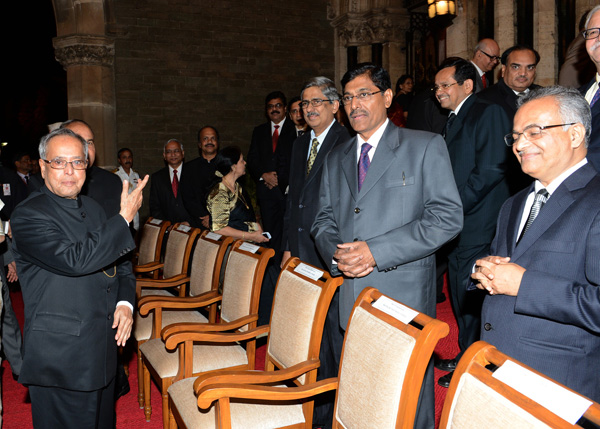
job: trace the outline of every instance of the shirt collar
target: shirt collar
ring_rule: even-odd
[[[458,115],[459,112],[463,105],[469,97],[470,97],[474,94],[471,93],[457,106],[455,110],[450,113],[455,113],[453,114]]]
[[[314,131],[312,128],[310,132],[311,140],[312,141],[316,137],[319,142],[319,144],[322,144],[328,133],[330,129],[335,121],[335,119],[332,120],[332,121],[326,129],[318,136],[316,136]]]
[[[551,196],[555,190],[571,175],[576,171],[588,163],[587,158],[585,158],[573,166],[566,170],[558,176],[551,182],[545,188],[537,179],[535,182],[535,192],[537,192],[544,187]]]
[[[378,128],[368,140],[368,142],[373,148],[377,148],[378,144],[381,139],[384,132],[390,120],[386,118],[385,122]],[[357,141],[359,150],[363,143],[366,143],[367,141],[364,140],[360,134],[357,134]]]

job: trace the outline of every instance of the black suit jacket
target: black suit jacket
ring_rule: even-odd
[[[464,218],[464,227],[458,239],[458,245],[473,246],[491,243],[494,236],[497,215],[501,206],[510,195],[506,176],[508,159],[512,155],[509,148],[504,144],[503,136],[512,129],[509,121],[501,106],[479,99],[477,95],[471,95],[464,103],[446,136],[446,141],[456,183],[463,204]]]
[[[591,108],[592,118],[592,127],[590,139],[588,147],[587,157],[588,161],[592,163],[596,171],[600,171],[600,102],[596,102]],[[587,84],[580,88],[580,91],[584,97],[588,90],[595,82],[595,77]]]
[[[319,209],[319,192],[321,181],[323,163],[330,150],[350,139],[347,129],[335,121],[329,130],[319,150],[309,175],[306,175],[307,162],[309,151],[311,147],[311,133],[309,132],[298,138],[293,145],[290,168],[289,190],[284,220],[283,250],[289,250],[292,256],[296,256],[304,261],[327,270],[329,265],[324,263],[318,252],[314,240],[311,236],[310,231]]]
[[[515,93],[503,80],[501,77],[498,82],[479,93],[476,95],[481,98],[502,106],[512,125],[512,120],[513,120],[517,110],[517,102],[519,97]],[[528,89],[533,90],[540,88],[540,85],[532,84]]]
[[[181,186],[180,186],[177,197],[174,196],[170,176],[169,167],[166,167],[152,174],[150,186],[150,198],[149,202],[150,208],[150,215],[154,218],[168,220],[173,223],[182,222],[186,221],[191,223],[191,217],[185,208],[182,197]],[[183,169],[180,176],[183,176],[184,169]]]
[[[247,163],[250,174],[257,184],[259,198],[264,196],[268,197],[270,193],[284,194],[288,184],[289,170],[293,143],[297,136],[293,122],[288,117],[285,121],[283,126],[280,131],[277,147],[274,153],[272,147],[271,125],[270,121],[260,125],[254,128],[250,147],[247,158]],[[268,188],[259,180],[264,172],[276,171],[278,176],[278,186],[269,191]]]
[[[122,184],[118,176],[97,166],[93,166],[86,171],[86,180],[82,189],[81,194],[90,197],[102,206],[107,217],[111,217],[120,212],[120,201],[122,189]]]
[[[216,166],[216,157],[208,162],[201,154],[199,157],[185,164],[181,175],[179,191],[181,194],[184,206],[191,218],[191,226],[198,228],[203,228],[200,218],[209,215],[206,205],[207,194],[210,190],[212,182],[215,176]]]
[[[426,88],[415,95],[411,104],[407,120],[406,128],[427,131],[439,134],[443,133],[449,111],[441,107],[430,88]]]
[[[24,346],[24,360],[19,379],[20,383],[57,387],[79,391],[97,390],[108,385],[116,373],[117,347],[112,326],[116,302],[124,300],[134,304],[135,280],[131,272],[124,272],[122,264],[115,268],[115,261],[132,250],[135,244],[124,219],[119,214],[107,219],[104,212],[96,202],[84,195],[75,200],[58,197],[43,186],[40,191],[33,194],[13,212],[11,222],[14,240],[13,247],[23,293],[25,315]],[[130,276],[134,281],[127,287],[121,287],[121,276]]]

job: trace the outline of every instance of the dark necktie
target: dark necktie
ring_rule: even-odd
[[[538,215],[541,209],[546,202],[548,198],[549,194],[545,188],[542,188],[535,194],[534,201],[525,225],[517,243],[522,239],[525,233],[530,227]]]
[[[273,153],[275,153],[278,141],[279,135],[278,131],[279,125],[274,125],[275,130],[272,136],[272,145]]]
[[[175,198],[177,198],[179,182],[177,172],[177,170],[174,170],[173,173],[172,188]]]
[[[452,125],[452,124],[456,118],[456,114],[453,112],[448,116],[447,123],[446,121],[443,137],[445,138],[447,135]]]
[[[297,130],[297,135],[298,137],[303,135],[305,132],[304,130]]]
[[[312,143],[309,156],[307,163],[307,176],[309,175],[315,160],[317,156],[317,150],[319,142],[317,138],[312,139]]]
[[[368,151],[373,147],[367,143],[363,143],[361,147],[361,152],[358,167],[358,189],[360,193],[363,183],[366,177],[367,172],[370,165],[370,159],[368,155]]]
[[[600,85],[595,93],[590,103],[590,107],[592,107],[600,98]]]

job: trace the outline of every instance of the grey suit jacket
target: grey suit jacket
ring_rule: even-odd
[[[398,128],[389,122],[372,160],[362,190],[358,192],[356,138],[334,148],[329,154],[324,165],[319,204],[320,209],[312,228],[318,250],[334,275],[340,274],[332,260],[337,244],[355,241],[366,241],[377,264],[374,271],[365,277],[345,280],[341,288],[340,303],[340,325],[345,328],[353,305],[360,292],[367,286],[377,287],[380,291],[422,312],[435,316],[435,251],[458,234],[463,224],[462,205],[454,180],[446,145],[441,136],[426,132]]]

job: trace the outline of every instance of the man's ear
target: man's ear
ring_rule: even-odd
[[[571,140],[571,147],[575,149],[581,146],[582,144],[585,145],[585,140],[586,130],[582,123],[577,123],[569,127],[568,134]]]
[[[388,108],[391,106],[393,99],[393,92],[392,90],[388,88],[384,93],[384,97],[385,107]]]

